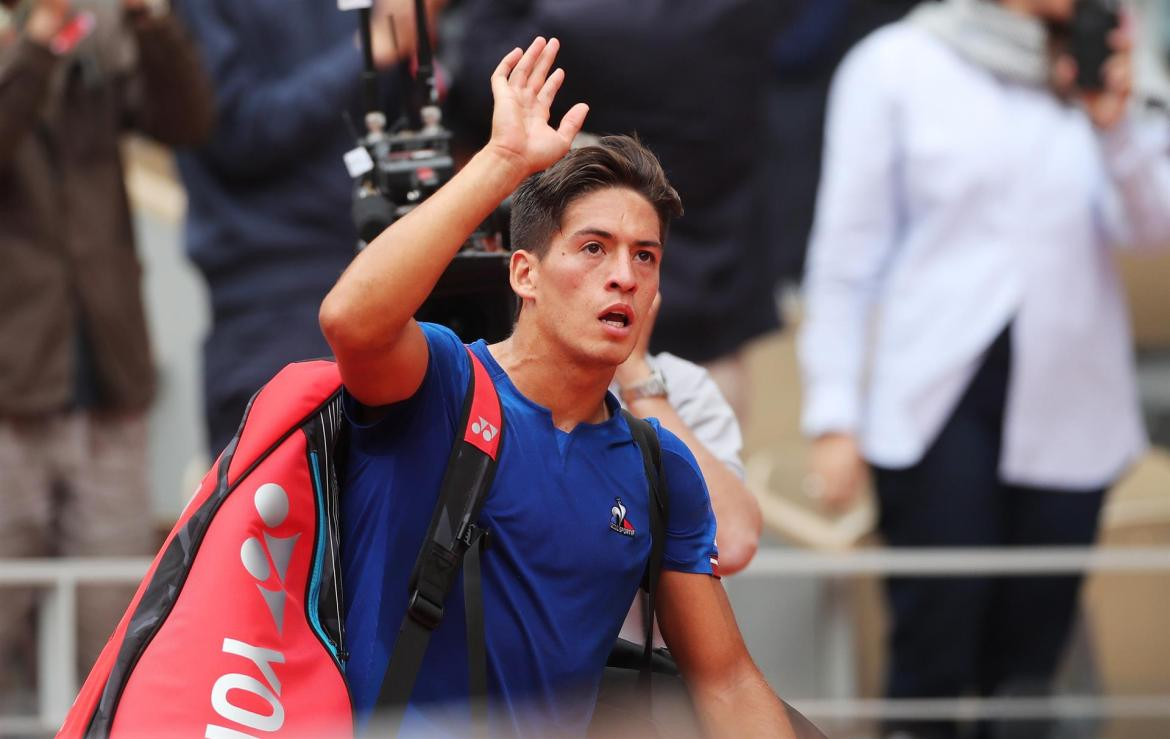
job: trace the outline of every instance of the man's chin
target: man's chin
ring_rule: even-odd
[[[614,370],[628,358],[633,350],[633,344],[619,343],[611,341],[584,343],[578,345],[576,354],[588,364]]]

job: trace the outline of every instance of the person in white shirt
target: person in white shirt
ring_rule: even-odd
[[[661,299],[660,294],[655,300],[638,343],[628,359],[618,367],[610,389],[632,413],[640,417],[654,417],[686,443],[696,458],[711,495],[713,511],[716,517],[720,575],[732,575],[746,568],[757,551],[763,523],[759,504],[744,482],[745,471],[741,457],[742,439],[739,422],[732,408],[707,370],[701,366],[667,352],[649,353],[648,347]]]
[[[1086,545],[1094,540],[1102,496],[1144,449],[1126,308],[1111,249],[1170,244],[1170,134],[1165,121],[1144,120],[1130,110],[1131,66],[1127,33],[1110,36],[1113,53],[1102,68],[1104,89],[1092,93],[1074,89],[1075,65],[1061,42],[1074,0],[950,0],[924,4],[905,20],[877,31],[852,50],[837,73],[830,96],[824,167],[805,285],[806,319],[798,346],[805,389],[802,428],[812,439],[810,485],[830,507],[850,503],[870,466],[875,474],[882,532],[891,546]],[[896,698],[1046,690],[1062,650],[1075,606],[1080,578],[891,580],[887,588],[892,620],[887,693]],[[920,736],[955,736],[954,724],[917,724],[899,727]]]

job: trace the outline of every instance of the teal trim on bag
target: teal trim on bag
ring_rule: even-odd
[[[317,507],[317,533],[315,550],[306,610],[311,626],[321,641],[329,650],[344,673],[344,664],[341,660],[336,646],[326,634],[320,623],[318,607],[321,575],[324,565],[325,550],[328,543],[328,536],[326,530],[326,516],[324,506],[324,492],[321,484],[317,452],[311,450],[310,454],[313,482]]]

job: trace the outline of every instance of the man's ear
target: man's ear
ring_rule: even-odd
[[[539,259],[531,252],[524,250],[516,250],[511,254],[509,267],[510,277],[510,284],[513,291],[522,302],[530,299],[534,299],[536,294],[536,285],[539,273]]]

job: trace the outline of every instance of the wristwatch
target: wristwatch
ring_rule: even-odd
[[[665,381],[660,371],[654,368],[649,376],[628,386],[621,388],[622,399],[628,404],[640,399],[653,398],[667,398],[667,389]]]

